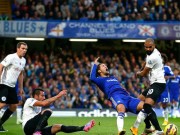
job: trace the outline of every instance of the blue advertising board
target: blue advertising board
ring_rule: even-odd
[[[65,22],[59,21],[0,21],[0,36],[3,37],[34,37],[57,38],[87,38],[110,39],[141,39],[150,38],[157,39],[155,38],[162,39],[169,39],[171,40],[180,39],[180,24],[178,23],[158,22],[144,23],[146,22],[141,23],[135,22],[99,22],[97,21],[93,22],[69,21]]]
[[[46,34],[47,22],[30,21],[1,21],[0,24],[0,36],[13,37],[21,36],[22,37],[46,37]]]
[[[130,23],[116,23],[98,22],[50,22],[52,23],[48,23],[47,30],[47,36],[50,37],[69,38],[103,38],[107,39],[107,38],[111,39],[128,38],[146,38],[150,37],[152,38],[156,38],[156,24],[152,24]]]

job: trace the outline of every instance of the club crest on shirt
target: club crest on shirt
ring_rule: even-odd
[[[147,95],[151,95],[152,94],[154,90],[153,89],[149,89],[148,93],[147,94]]]
[[[150,60],[149,59],[148,64],[152,64],[152,61]]]

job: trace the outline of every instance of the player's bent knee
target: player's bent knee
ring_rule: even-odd
[[[47,116],[49,118],[51,116],[52,112],[52,110],[48,109],[46,110],[45,110],[40,114]]]
[[[51,132],[54,134],[61,131],[61,128],[62,124],[54,124],[52,127]]]
[[[125,112],[126,110],[124,105],[122,104],[118,104],[116,107],[118,113],[121,112]]]
[[[143,101],[139,102],[139,103],[137,107],[137,111],[141,111],[142,110],[144,106],[144,102]]]
[[[9,108],[12,112],[16,111],[17,107],[17,104],[11,104],[10,103]]]
[[[53,111],[50,109],[46,109],[44,110],[43,110],[41,114],[43,114],[45,112],[50,112],[52,114]]]
[[[144,103],[144,106],[143,107],[146,113],[148,114],[152,112],[152,106],[150,104]]]

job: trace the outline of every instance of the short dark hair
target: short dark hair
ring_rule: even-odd
[[[32,97],[36,96],[34,95],[39,95],[41,91],[44,92],[44,90],[39,88],[35,89],[34,89],[32,93]]]
[[[100,73],[97,71],[100,70],[100,65],[103,63],[99,63],[97,66],[96,73],[96,77],[100,76]]]
[[[162,59],[163,57],[163,62],[164,64],[168,62],[168,58],[166,54],[162,53],[161,52]]]
[[[155,43],[154,39],[150,38],[148,38],[144,41],[146,42],[150,42],[155,45]]]
[[[22,44],[23,45],[27,46],[28,45],[24,42],[20,42],[18,43],[17,44],[17,48],[20,48]]]

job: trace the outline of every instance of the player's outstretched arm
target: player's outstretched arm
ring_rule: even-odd
[[[97,57],[94,62],[94,64],[98,65],[99,64],[98,59],[99,61],[100,57]]]
[[[61,91],[55,96],[45,100],[41,101],[36,101],[33,106],[47,106],[54,102],[55,101],[63,96],[66,96],[67,94],[67,90],[63,90]]]

